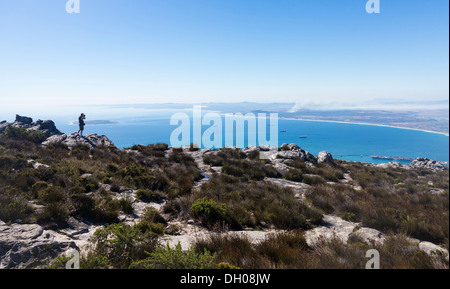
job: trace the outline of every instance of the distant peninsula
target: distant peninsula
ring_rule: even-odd
[[[442,133],[448,135],[449,133],[449,111],[448,104],[442,104],[442,109],[404,109],[400,110],[384,109],[317,109],[305,107],[298,108],[296,103],[279,103],[275,102],[271,103],[243,102],[237,103],[220,103],[171,103],[149,104],[131,104],[109,105],[112,107],[150,109],[191,109],[193,105],[200,105],[204,111],[210,110],[225,113],[278,113],[279,118],[287,118],[303,120],[324,121],[380,125]]]

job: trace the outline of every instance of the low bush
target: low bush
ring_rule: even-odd
[[[132,214],[134,210],[133,206],[133,202],[131,198],[129,197],[126,197],[119,199],[120,207],[121,205],[121,210],[126,214]]]
[[[159,223],[166,224],[166,222],[164,218],[159,212],[159,211],[152,207],[148,207],[146,208],[145,208],[141,217],[141,219],[147,221],[155,223]]]
[[[301,170],[297,169],[291,169],[285,173],[283,176],[284,179],[296,182],[302,182],[303,178],[303,175]]]
[[[99,229],[94,233],[94,251],[90,258],[94,258],[97,256],[101,256],[105,258],[107,264],[113,268],[122,269],[128,269],[133,262],[144,259],[148,256],[146,252],[151,253],[158,247],[157,239],[149,233],[143,233],[137,226],[128,226],[122,223],[109,225],[105,228]]]
[[[164,248],[158,248],[148,255],[150,256],[144,260],[135,262],[131,266],[131,268],[136,269],[215,269],[216,267],[215,260],[216,256],[206,251],[199,253],[193,249],[183,250],[179,242],[173,249],[168,245]]]
[[[147,190],[143,189],[139,189],[136,193],[136,197],[142,201],[147,202],[158,202],[156,203],[162,202],[164,198],[163,194],[157,191]]]
[[[163,224],[159,223],[155,223],[150,221],[144,220],[141,221],[135,225],[142,233],[152,233],[157,235],[160,236],[164,235],[165,232],[165,228]]]
[[[9,186],[0,187],[0,220],[7,222],[11,222],[19,219],[25,222],[30,221],[33,217],[34,210],[28,203],[26,199],[22,196],[18,190],[13,187]]]
[[[212,200],[208,200],[205,198],[200,198],[195,201],[192,205],[192,211],[195,218],[198,218],[205,224],[213,225],[217,223],[228,223],[229,219],[227,216],[227,209],[225,204],[219,203]]]
[[[18,140],[24,140],[39,144],[43,142],[47,137],[42,132],[35,130],[16,127],[12,125],[8,125],[4,131],[3,130],[3,135],[8,138]]]
[[[247,235],[231,233],[214,233],[205,238],[196,240],[194,247],[197,252],[209,252],[216,255],[216,259],[218,263],[226,263],[232,266],[242,268],[253,268],[251,269],[271,268],[270,261],[255,250]]]
[[[320,211],[297,200],[293,191],[287,188],[282,188],[267,182],[249,182],[236,177],[225,175],[216,175],[207,183],[202,186],[199,197],[203,197],[220,202],[226,205],[228,217],[235,222],[237,227],[265,227],[269,225],[273,225],[278,228],[283,229],[308,228],[310,225],[319,223],[323,215]]]

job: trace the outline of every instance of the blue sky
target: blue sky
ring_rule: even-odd
[[[174,102],[295,102],[300,107],[376,107],[389,102],[405,107],[417,105],[427,107],[426,103],[443,105],[449,96],[449,0],[381,0],[381,14],[368,14],[365,10],[366,0],[81,0],[81,14],[67,14],[65,10],[66,0],[0,0],[0,101],[4,108],[21,106],[44,107],[50,103],[67,104],[155,103]]]

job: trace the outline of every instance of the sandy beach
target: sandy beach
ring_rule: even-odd
[[[449,137],[449,133],[443,132],[434,131],[421,129],[405,127],[396,126],[379,124],[368,123],[352,122],[339,121],[325,120],[316,120],[297,118],[288,118],[280,117],[280,119],[295,120],[307,121],[316,122],[323,122],[338,123],[347,124],[364,125],[377,126],[384,127],[388,127],[402,129],[420,131],[430,133],[445,135],[445,136]]]

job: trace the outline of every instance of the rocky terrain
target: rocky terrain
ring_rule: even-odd
[[[95,249],[96,231],[118,223],[128,226],[150,226],[154,233],[156,224],[163,224],[163,233],[157,236],[158,243],[175,248],[179,243],[184,251],[194,248],[202,241],[217,235],[234,235],[247,239],[254,247],[263,244],[273,236],[299,229],[310,254],[319,250],[325,240],[338,240],[344,245],[355,239],[367,246],[383,246],[388,239],[405,231],[397,226],[379,225],[379,221],[365,217],[365,213],[350,207],[366,205],[370,200],[353,201],[351,196],[363,191],[373,195],[386,193],[374,191],[370,184],[386,177],[381,175],[385,171],[397,178],[387,194],[403,193],[407,190],[420,190],[412,192],[417,203],[423,198],[428,198],[427,207],[435,201],[429,198],[436,197],[447,201],[447,232],[423,232],[426,228],[412,216],[405,216],[406,220],[420,229],[406,227],[407,240],[415,247],[414,252],[423,252],[432,258],[441,260],[438,267],[448,267],[448,169],[435,161],[420,158],[408,165],[393,163],[379,165],[367,164],[357,164],[335,160],[330,153],[324,151],[315,156],[294,144],[284,144],[275,151],[263,146],[222,150],[182,148],[137,146],[119,151],[106,136],[90,135],[82,137],[75,134],[66,135],[58,131],[52,121],[34,121],[27,117],[17,116],[14,123],[0,122],[0,132],[5,140],[0,142],[0,155],[17,146],[16,134],[7,131],[10,126],[22,129],[41,132],[45,136],[29,154],[22,152],[25,163],[19,162],[9,170],[15,175],[20,170],[44,174],[53,168],[53,175],[60,167],[52,155],[47,157],[36,155],[40,150],[71,157],[66,161],[72,165],[78,164],[77,159],[96,162],[90,171],[86,169],[63,169],[64,174],[55,178],[47,177],[19,187],[29,192],[26,198],[19,200],[35,213],[24,214],[24,219],[12,217],[0,221],[0,268],[43,268],[72,247],[86,255]],[[281,190],[291,198],[286,205],[296,201],[303,215],[298,219],[289,217],[289,210],[283,212],[283,204],[269,212],[242,212],[243,205],[253,207],[244,198],[242,205],[227,199],[227,214],[212,215],[192,213],[197,202],[203,197],[217,194],[216,182],[222,182],[228,178],[238,178],[243,191],[248,183],[252,187],[261,186],[261,190]],[[42,212],[56,204],[62,205],[66,202],[72,203],[62,221],[54,216],[41,218]],[[56,193],[46,198],[52,188],[73,183],[65,179],[72,175],[76,175],[76,190],[88,188],[84,191],[75,193],[74,188],[68,189],[69,198]],[[120,176],[121,168],[111,164],[105,168],[111,172],[101,178],[96,176],[106,165],[106,159],[117,158],[114,164],[123,162],[118,158],[126,159],[127,166]],[[102,206],[112,206],[116,201],[122,206],[110,222],[102,210],[102,218],[97,217]],[[193,174],[193,179],[173,181],[157,174],[160,170],[169,174],[174,173],[173,179]],[[95,207],[97,219],[93,219],[91,211],[84,214],[85,204],[94,201],[99,203]],[[5,174],[0,174],[0,181],[5,175],[13,158],[4,156],[1,160]],[[413,187],[407,171],[421,170]],[[138,168],[145,164],[156,177],[151,177]],[[341,203],[333,203],[325,194],[335,194],[335,199],[343,198]],[[2,181],[0,194],[6,194],[8,181]],[[433,178],[434,174],[443,174],[447,179],[437,185],[441,181]],[[44,189],[38,191],[36,199],[29,197],[41,184]],[[220,230],[213,226],[211,219],[223,224]],[[153,213],[152,222],[147,223],[149,210]],[[258,160],[260,153],[266,154],[264,162]],[[13,197],[8,206],[20,201]],[[218,203],[209,203],[212,211]],[[428,240],[422,240],[413,236],[423,236]],[[154,221],[157,214],[163,221]],[[228,185],[219,183],[219,189]],[[367,170],[368,178],[361,175]],[[255,164],[254,168],[248,168],[248,164]],[[55,197],[64,201],[52,201]],[[277,215],[287,219],[278,220]],[[380,210],[375,209],[381,219]],[[145,191],[150,185],[151,192]]]

